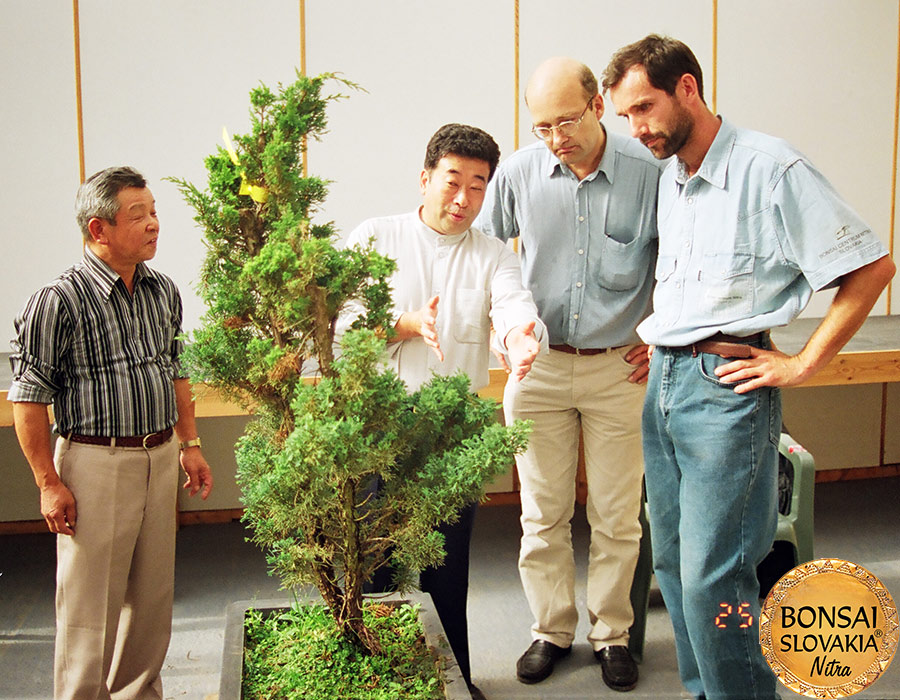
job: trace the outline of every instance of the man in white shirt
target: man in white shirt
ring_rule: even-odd
[[[433,374],[450,375],[462,370],[469,376],[473,392],[488,385],[492,325],[495,332],[493,347],[505,355],[508,371],[518,380],[526,375],[539,351],[546,352],[546,334],[530,292],[523,287],[518,257],[499,240],[483,234],[471,225],[481,208],[488,183],[499,161],[499,147],[487,133],[470,125],[450,124],[441,127],[429,141],[419,183],[424,203],[412,213],[366,220],[349,235],[347,247],[370,243],[380,253],[397,260],[397,269],[391,279],[396,334],[388,342],[388,362],[413,392]],[[465,680],[471,686],[466,617],[469,545],[476,503],[462,511],[458,522],[440,528],[445,538],[446,557],[443,565],[421,572],[421,589],[431,594]],[[359,308],[348,308],[344,319],[356,317]]]

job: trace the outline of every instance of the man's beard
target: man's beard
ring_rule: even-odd
[[[681,111],[678,116],[670,132],[657,132],[642,139],[644,145],[656,139],[659,142],[648,148],[655,157],[660,160],[667,159],[682,149],[692,135],[694,124],[693,118],[685,111]]]

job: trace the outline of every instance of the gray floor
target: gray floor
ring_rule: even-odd
[[[573,654],[559,663],[553,675],[543,683],[529,687],[515,681],[515,660],[530,643],[529,616],[515,567],[519,532],[517,507],[482,507],[477,516],[472,553],[470,614],[473,678],[491,700],[518,698],[684,698],[678,676],[668,617],[655,592],[648,622],[645,656],[637,688],[626,696],[606,689],[585,638],[587,623],[582,619]],[[164,673],[165,698],[211,700],[217,694],[225,606],[233,600],[277,596],[277,583],[266,576],[264,559],[245,538],[239,523],[185,527],[179,532],[174,632]],[[0,699],[46,700],[52,696],[54,539],[48,535],[0,536]],[[816,486],[816,555],[844,558],[871,569],[899,601],[900,592],[900,547],[897,543],[898,513],[900,509],[900,477]],[[854,697],[900,699],[900,661],[896,661],[873,687]],[[578,600],[583,606],[586,541],[583,511],[578,511],[574,522],[574,541],[578,554]],[[782,697],[801,697],[784,690]]]

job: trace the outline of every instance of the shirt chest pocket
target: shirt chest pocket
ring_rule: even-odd
[[[675,255],[667,255],[661,253],[658,257],[655,272],[655,278],[660,283],[666,283],[675,271],[677,258]]]
[[[484,342],[489,335],[489,319],[488,315],[489,303],[489,293],[482,289],[457,289],[454,296],[455,306],[451,321],[453,337],[458,343],[477,343]]]
[[[633,289],[644,279],[650,268],[650,248],[643,239],[639,236],[628,242],[620,242],[609,236],[604,236],[603,245],[599,262],[599,282],[602,287],[614,291],[625,291]]]
[[[702,294],[701,303],[703,310],[719,318],[731,318],[750,313],[753,307],[753,280],[754,258],[753,254],[728,252],[720,254],[709,254],[704,256],[702,269],[699,276]]]

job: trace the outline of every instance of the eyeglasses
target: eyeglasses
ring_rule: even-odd
[[[568,137],[573,135],[577,130],[581,124],[588,109],[593,102],[593,97],[588,102],[585,108],[577,119],[564,121],[555,126],[543,127],[533,126],[531,132],[538,138],[544,141],[549,141],[552,137],[553,130],[556,130],[559,135],[563,137]]]

